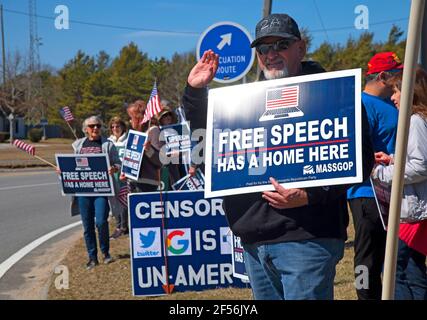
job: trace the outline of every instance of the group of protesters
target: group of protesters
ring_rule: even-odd
[[[76,154],[89,154],[104,153],[108,155],[110,165],[109,174],[113,176],[115,195],[111,197],[103,196],[77,196],[78,208],[83,224],[85,242],[89,260],[85,266],[89,271],[99,264],[95,227],[98,231],[99,244],[103,257],[103,263],[108,264],[113,261],[110,251],[110,240],[114,240],[129,233],[127,202],[120,197],[118,193],[124,186],[130,193],[143,192],[153,192],[161,189],[160,169],[163,167],[159,157],[160,150],[165,141],[160,141],[160,130],[159,125],[164,126],[175,124],[177,120],[175,112],[167,107],[167,101],[163,100],[161,104],[162,108],[161,112],[148,121],[143,121],[146,105],[145,101],[137,100],[129,105],[126,110],[129,117],[130,129],[147,133],[147,139],[144,145],[144,152],[138,179],[134,180],[127,179],[120,171],[125,152],[128,135],[128,127],[125,120],[118,116],[112,117],[108,124],[110,135],[109,139],[102,135],[103,121],[99,116],[91,116],[83,121],[82,128],[85,137],[75,141],[72,145]],[[115,221],[115,230],[109,237],[109,225],[108,220],[110,211]],[[180,178],[179,173],[172,167],[170,184]]]
[[[386,230],[382,224],[370,180],[371,174],[376,179],[391,184],[394,167],[393,160],[395,146],[403,64],[394,52],[382,52],[374,55],[368,64],[365,87],[362,96],[362,123],[363,183],[358,185],[340,185],[321,187],[287,189],[271,179],[275,191],[228,196],[224,197],[224,207],[229,225],[234,234],[240,237],[244,248],[246,269],[255,299],[333,299],[336,267],[343,256],[349,221],[348,202],[353,217],[355,232],[354,248],[355,252],[354,267],[365,266],[369,273],[368,285],[357,289],[358,299],[381,299],[381,277],[384,261]],[[427,73],[419,67],[415,76],[415,91],[412,109],[410,134],[405,175],[402,211],[415,218],[403,221],[400,234],[396,282],[396,299],[427,299],[427,282],[425,261],[427,253],[427,225],[425,219],[427,206]],[[138,180],[128,180],[119,171],[127,136],[127,123],[119,117],[114,117],[109,121],[110,139],[101,136],[102,121],[97,117],[88,117],[82,125],[86,137],[72,144],[76,153],[108,153],[111,166],[108,172],[115,177],[116,189],[125,184],[129,186],[130,193],[159,191],[161,162],[159,158],[161,147],[159,125],[168,125],[177,121],[175,113],[166,107],[150,122],[143,122],[146,102],[138,99],[127,107],[131,128],[148,134]],[[313,61],[303,61],[306,51],[306,44],[294,19],[286,14],[270,14],[256,25],[256,37],[250,47],[255,47],[262,81],[325,72],[321,65]],[[116,222],[116,228],[110,239],[116,239],[129,232],[126,206],[115,197],[109,202],[107,197],[79,197],[79,207],[83,223],[85,240],[89,258],[86,268],[90,269],[98,265],[95,225],[98,229],[100,247],[106,264],[113,260],[109,252],[108,215],[110,208]],[[208,102],[207,88],[218,68],[219,56],[208,49],[190,72],[182,101],[192,130],[205,128]],[[179,174],[171,177],[172,181],[180,178]],[[188,171],[194,173],[195,165]]]

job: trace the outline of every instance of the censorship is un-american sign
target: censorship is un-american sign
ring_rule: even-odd
[[[260,82],[210,90],[209,95],[207,129],[205,187],[206,197],[212,197],[270,190],[274,189],[269,180],[271,176],[286,188],[301,188],[362,182],[361,69],[348,70]]]

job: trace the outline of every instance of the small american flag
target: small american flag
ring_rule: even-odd
[[[283,107],[294,107],[298,106],[299,96],[299,86],[289,86],[291,87],[286,87],[269,90],[267,91],[266,104],[266,109],[273,109]]]
[[[60,113],[62,117],[63,117],[65,121],[69,122],[74,120],[74,118],[69,107],[66,106],[61,109],[60,108]]]
[[[142,123],[144,123],[150,120],[150,119],[161,111],[160,100],[157,89],[156,83],[155,81],[154,86],[149,99],[147,105]]]
[[[125,184],[121,185],[119,192],[118,197],[119,202],[125,207],[127,207],[127,196],[130,190],[129,191],[129,187],[127,183],[123,183]]]
[[[17,139],[16,138],[13,142],[13,146],[14,145],[18,148],[28,153],[33,156],[35,155],[35,147],[31,145]]]

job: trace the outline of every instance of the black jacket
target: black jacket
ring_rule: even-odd
[[[338,185],[334,186],[306,188],[309,205],[292,209],[276,209],[270,206],[268,202],[263,199],[261,193],[242,194],[224,197],[224,201],[226,216],[231,229],[235,235],[240,236],[243,243],[254,244],[273,243],[285,241],[297,241],[315,238],[334,238],[347,239],[348,213],[346,195],[349,185]],[[207,102],[207,92],[205,88],[201,89],[193,88],[187,84],[183,99],[184,108],[192,130],[200,128],[206,128]],[[362,112],[363,173],[363,180],[368,179],[374,163],[374,155],[372,143],[369,133],[369,127],[364,106]],[[300,75],[319,73],[325,71],[317,62],[302,62],[302,71]]]

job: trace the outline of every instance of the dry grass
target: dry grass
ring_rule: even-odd
[[[112,264],[106,265],[101,264],[97,267],[88,271],[84,268],[87,261],[85,245],[82,239],[78,241],[61,264],[66,265],[70,271],[69,290],[57,290],[52,283],[49,290],[49,299],[56,300],[148,300],[252,300],[251,289],[240,289],[234,288],[210,290],[199,292],[194,292],[174,293],[170,295],[155,297],[132,297],[131,272],[129,249],[129,237],[125,236],[110,242],[111,253],[115,260]],[[354,237],[354,231],[351,224],[348,231],[349,235],[349,239],[346,244],[345,255],[337,267],[337,275],[335,281],[335,299],[340,300],[356,300],[356,295],[354,287],[353,262],[353,249],[352,245]]]
[[[0,168],[18,168],[33,167],[37,166],[44,167],[48,165],[34,157],[19,149],[6,143],[2,143],[0,146]],[[71,144],[74,140],[62,139],[49,139],[36,144],[26,140],[22,140],[36,147],[36,155],[54,164],[56,163],[55,157],[55,153],[74,153]]]
[[[78,241],[61,264],[67,266],[69,270],[69,290],[57,290],[54,285],[54,280],[50,285],[48,298],[54,300],[121,300],[207,300],[212,299],[217,300],[221,300],[225,299],[230,300],[251,299],[251,294],[250,289],[226,289],[208,290],[201,292],[196,292],[174,293],[168,296],[150,297],[132,297],[131,272],[129,249],[129,236],[123,236],[116,240],[110,242],[111,254],[115,261],[107,265],[102,264],[89,271],[85,269],[85,264],[87,260],[85,244],[82,239]],[[111,225],[114,224],[110,222],[110,229],[112,230]]]

